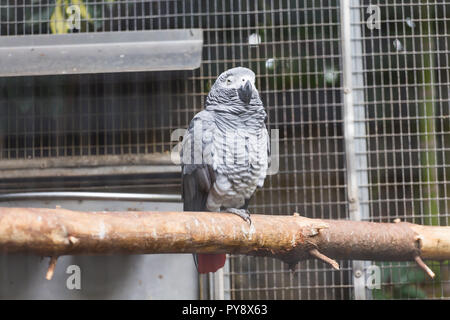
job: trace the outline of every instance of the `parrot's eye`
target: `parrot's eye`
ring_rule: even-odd
[[[228,86],[229,85],[232,83],[232,77],[228,77],[230,78],[227,78],[226,82]]]

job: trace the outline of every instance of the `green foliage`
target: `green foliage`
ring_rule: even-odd
[[[420,284],[424,283],[426,279],[425,273],[420,269],[410,265],[410,264],[406,262],[404,263],[399,263],[395,266],[392,266],[388,263],[380,263],[379,265],[381,269],[381,279],[382,283],[390,283],[389,285],[385,286],[378,290],[374,290],[373,295],[375,299],[398,299],[411,298],[422,299],[427,297],[426,292],[420,288]]]
[[[419,269],[416,265],[406,262],[397,263],[394,265],[390,263],[379,263],[378,265],[381,269],[381,277],[382,287],[381,289],[373,290],[373,295],[374,299],[403,299],[407,298],[412,299],[424,299],[428,297],[427,290],[432,286],[436,289],[436,286],[441,286],[440,282],[444,280],[441,274],[441,267],[448,266],[449,262],[450,261],[440,262],[427,261],[428,266],[432,269],[436,276],[432,282],[423,270]],[[436,292],[440,292],[441,290],[433,290]]]

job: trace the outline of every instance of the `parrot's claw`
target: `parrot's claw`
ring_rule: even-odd
[[[245,209],[242,209],[230,208],[226,210],[228,211],[226,212],[231,213],[237,215],[246,221],[251,225],[252,223],[250,216],[250,214],[249,210]]]

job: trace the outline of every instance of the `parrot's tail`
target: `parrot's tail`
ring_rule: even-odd
[[[212,272],[216,272],[216,271],[224,266],[226,259],[226,255],[224,254],[194,254],[194,259],[198,272],[202,274]]]

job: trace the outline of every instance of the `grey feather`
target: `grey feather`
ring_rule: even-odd
[[[251,198],[257,187],[261,187],[266,176],[269,162],[269,140],[265,122],[267,116],[257,90],[254,85],[255,75],[251,70],[244,68],[233,68],[221,74],[212,87],[207,97],[204,110],[195,115],[183,140],[182,150],[180,155],[182,164],[182,191],[185,211],[218,211],[222,209],[241,208],[246,209]]]

